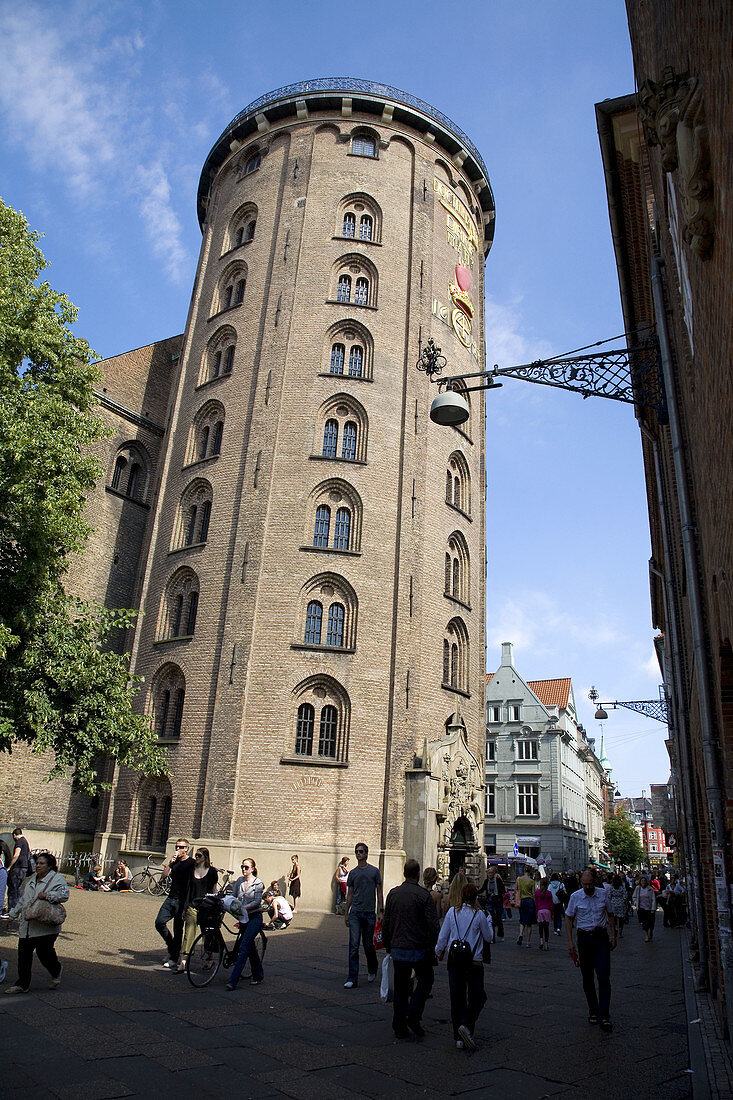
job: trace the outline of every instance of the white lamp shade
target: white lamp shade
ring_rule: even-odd
[[[445,426],[455,426],[465,423],[469,418],[470,413],[468,404],[463,396],[455,390],[446,390],[436,396],[431,405],[430,412],[430,419],[437,424]]]

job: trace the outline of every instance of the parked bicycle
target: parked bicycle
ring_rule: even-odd
[[[198,908],[198,921],[202,931],[195,941],[186,961],[186,972],[189,980],[194,987],[201,988],[207,986],[216,976],[223,964],[226,970],[233,966],[238,956],[240,944],[246,925],[238,925],[236,930],[226,924],[226,912],[222,906],[220,897],[204,899]],[[264,960],[267,944],[267,938],[261,930],[255,942],[260,958]],[[227,947],[223,934],[222,928],[234,937],[231,947]],[[250,964],[248,959],[243,972],[244,977],[248,976]]]
[[[147,892],[154,896],[168,895],[170,888],[170,878],[163,867],[154,864],[154,857],[149,854],[146,866],[133,875],[130,885],[131,890],[135,892]]]

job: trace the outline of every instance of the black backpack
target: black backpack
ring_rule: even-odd
[[[448,971],[464,971],[470,967],[473,962],[474,953],[467,939],[459,937],[459,932],[454,908],[453,917],[456,928],[457,938],[450,943],[447,964]],[[466,937],[470,929],[476,916],[476,910],[472,917],[466,932]]]

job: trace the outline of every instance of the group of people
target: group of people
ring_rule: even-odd
[[[163,968],[180,973],[185,972],[187,959],[198,933],[198,909],[204,897],[215,892],[218,884],[218,870],[212,866],[209,849],[197,845],[191,857],[189,842],[185,837],[176,840],[174,853],[163,868],[170,878],[170,890],[156,917],[155,927],[166,945],[167,955],[162,964]],[[292,904],[281,895],[277,880],[273,880],[268,889],[258,876],[255,860],[248,856],[241,863],[242,874],[225,890],[238,901],[240,910],[239,920],[241,933],[238,956],[226,988],[231,991],[235,989],[248,958],[252,969],[252,984],[259,984],[265,977],[255,938],[264,927],[270,930],[288,928],[293,918],[301,892],[301,874],[298,854],[291,856],[291,865],[288,875],[288,890]],[[268,924],[263,923],[266,915],[269,920]]]
[[[118,859],[116,863],[111,876],[105,876],[101,864],[92,865],[82,881],[82,888],[89,891],[120,892],[131,890],[132,873],[125,859]]]

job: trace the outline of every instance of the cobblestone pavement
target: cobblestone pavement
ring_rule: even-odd
[[[440,966],[423,1022],[429,1034],[422,1040],[395,1041],[391,1029],[391,1006],[381,1005],[376,983],[345,991],[347,932],[342,918],[299,911],[290,929],[270,934],[262,986],[242,982],[235,993],[226,993],[224,969],[209,988],[196,991],[185,977],[161,969],[164,948],[152,925],[159,902],[146,896],[72,892],[67,922],[56,946],[65,968],[60,989],[51,992],[47,973],[35,960],[31,993],[0,999],[0,1095],[6,1100],[17,1098],[202,1097],[335,1098],[413,1095],[431,1098],[463,1095],[581,1100],[600,1095],[605,1100],[679,1099],[692,1095],[682,974],[680,931],[658,928],[654,942],[648,946],[633,922],[613,956],[612,1035],[588,1025],[579,973],[568,959],[563,938],[551,936],[550,952],[515,946],[516,920],[506,923],[507,939],[493,948],[493,963],[486,968],[487,1004],[476,1028],[477,1052],[456,1052],[450,1032],[446,967]],[[6,989],[15,977],[15,935],[0,935],[0,958],[10,961]]]

